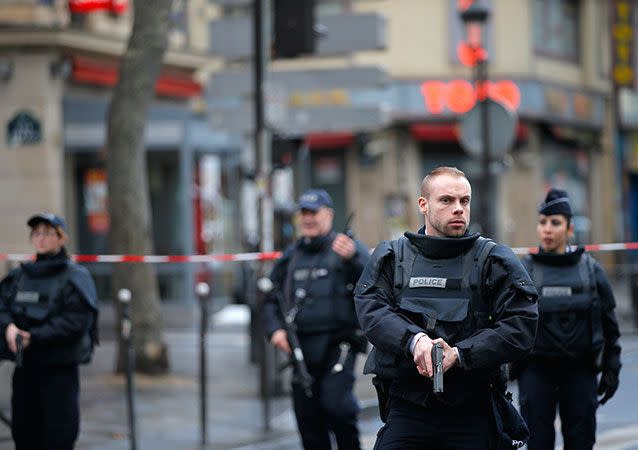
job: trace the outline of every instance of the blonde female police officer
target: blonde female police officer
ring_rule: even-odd
[[[565,450],[591,450],[595,444],[596,410],[599,404],[603,404],[613,396],[619,384],[620,360],[619,330],[614,311],[615,303],[613,292],[602,266],[581,247],[572,252],[568,247],[568,238],[573,232],[571,205],[566,192],[552,188],[539,208],[537,228],[540,245],[538,253],[526,256],[523,261],[539,292],[539,326],[532,355],[513,367],[513,376],[518,378],[522,414],[530,429],[529,450],[543,450],[553,448],[555,439],[554,422],[558,405]],[[599,383],[596,375],[601,372]]]
[[[92,353],[97,321],[97,298],[94,282],[86,269],[70,261],[64,246],[66,239],[66,227],[62,218],[49,212],[32,216],[27,223],[31,229],[30,239],[36,253],[35,261],[22,264],[6,276],[0,284],[0,331],[2,336],[0,350],[4,359],[15,359],[17,351],[16,338],[20,336],[23,348],[21,366],[14,369],[12,387],[12,434],[17,450],[68,450],[73,448],[79,432],[79,385],[78,364],[88,362]]]

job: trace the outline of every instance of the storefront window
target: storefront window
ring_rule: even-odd
[[[147,152],[149,188],[152,213],[152,220],[155,254],[169,255],[184,254],[185,250],[182,234],[180,217],[179,184],[179,170],[178,155],[176,151]],[[88,153],[77,156],[76,174],[77,210],[78,225],[77,252],[83,254],[107,254],[111,252],[108,241],[110,218],[108,212],[108,193],[104,163],[96,153]],[[161,299],[166,301],[183,300],[183,294],[186,290],[186,268],[184,264],[162,264],[156,266]],[[101,263],[87,264],[96,280],[100,299],[107,299],[111,297],[110,282],[112,266]]]
[[[578,62],[580,55],[580,5],[579,0],[534,0],[534,18],[533,22],[534,32],[534,46],[536,54],[557,58],[566,59],[573,62]]]

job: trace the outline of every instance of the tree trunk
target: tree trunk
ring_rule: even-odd
[[[109,207],[111,222],[109,235],[110,249],[115,254],[154,254],[146,158],[144,147],[144,133],[149,107],[154,96],[154,87],[160,72],[162,59],[166,50],[171,0],[134,0],[133,4],[134,10],[134,23],[127,50],[122,58],[118,83],[114,90],[108,114],[107,160]],[[153,374],[165,373],[168,369],[168,351],[162,335],[163,327],[158,285],[154,265],[139,263],[120,263],[114,265],[112,284],[115,302],[120,288],[128,288],[132,294],[130,310],[134,348],[136,353],[136,371]],[[121,373],[126,355],[120,341],[116,370]],[[120,318],[121,310],[118,304],[117,311]]]

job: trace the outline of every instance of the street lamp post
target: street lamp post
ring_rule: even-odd
[[[466,41],[469,47],[473,50],[475,63],[475,79],[477,100],[480,106],[481,128],[481,142],[482,152],[481,165],[482,169],[481,192],[479,197],[481,214],[483,218],[482,223],[483,227],[482,234],[493,238],[495,231],[494,208],[492,203],[494,199],[494,192],[492,180],[490,173],[491,158],[490,145],[491,140],[490,133],[490,121],[488,105],[488,55],[484,45],[484,29],[490,14],[489,10],[481,0],[475,0],[461,12],[460,16],[465,27]]]

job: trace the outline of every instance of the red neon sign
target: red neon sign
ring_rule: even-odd
[[[468,111],[475,105],[478,96],[477,89],[469,82],[465,80],[454,80],[449,82],[435,81],[427,81],[421,84],[421,93],[423,97],[427,111],[435,115],[443,113],[446,108],[456,114],[462,114]],[[495,82],[487,82],[487,96],[491,99],[499,102],[512,110],[517,110],[520,105],[521,99],[520,90],[514,82],[509,80],[504,80]]]
[[[110,11],[116,14],[122,14],[126,12],[128,8],[128,0],[69,0],[68,5],[69,5],[69,9],[72,13],[83,14],[88,14],[97,11]]]

